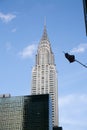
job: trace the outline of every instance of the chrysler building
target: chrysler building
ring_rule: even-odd
[[[42,37],[39,43],[37,52],[36,57],[35,65],[32,70],[32,85],[31,94],[33,95],[46,94],[50,94],[50,96],[52,100],[52,122],[53,126],[58,126],[58,90],[57,86],[58,88],[57,81],[57,74],[56,67],[54,59],[54,55],[52,51],[50,42],[48,38],[46,27],[46,25],[44,25],[44,28]]]

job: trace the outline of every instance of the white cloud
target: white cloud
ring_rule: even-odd
[[[81,103],[87,104],[87,95],[83,94],[82,95],[76,94],[69,94],[71,95],[67,95],[65,96],[60,98],[59,101],[59,105],[61,106],[70,105],[71,103],[72,102],[75,106],[75,102],[76,104],[77,102],[79,103],[83,102]]]
[[[19,51],[19,55],[23,58],[28,58],[32,57],[35,52],[37,49],[37,45],[36,44],[32,44],[26,47],[20,52]]]
[[[59,106],[60,120],[59,118],[60,124],[61,124],[66,128],[67,125],[67,129],[69,125],[72,129],[75,129],[77,126],[77,128],[82,127],[84,128],[87,127],[87,115],[86,117],[87,109],[87,95],[85,94],[69,94],[71,95],[67,95],[59,98]]]
[[[16,18],[16,15],[9,13],[10,14],[5,14],[1,12],[0,13],[0,18],[4,23],[8,23],[9,22],[15,18]]]
[[[71,50],[70,52],[73,53],[82,53],[86,51],[87,49],[87,44],[81,44]]]
[[[15,29],[14,27],[12,30],[13,33],[17,31],[16,27]]]
[[[11,50],[12,46],[10,42],[7,42],[6,45],[6,49],[7,51]]]

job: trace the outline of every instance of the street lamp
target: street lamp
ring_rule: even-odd
[[[70,55],[70,54],[64,52],[65,58],[71,63],[76,61],[77,62],[86,68],[87,68],[87,66],[77,60],[76,60],[74,55]]]

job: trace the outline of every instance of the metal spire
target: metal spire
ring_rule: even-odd
[[[49,42],[48,38],[46,26],[46,18],[45,16],[44,23],[44,27],[43,34],[41,40],[48,40]]]
[[[44,18],[44,26],[46,26],[46,15]]]

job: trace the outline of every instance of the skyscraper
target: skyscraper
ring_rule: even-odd
[[[32,88],[31,93],[32,95],[45,94],[50,94],[52,102],[52,120],[53,126],[58,126],[58,98],[57,81],[57,76],[56,67],[54,59],[54,55],[52,51],[50,42],[48,38],[46,27],[46,25],[44,25],[44,29],[42,37],[39,44],[36,56],[36,61],[35,65],[32,70]]]

